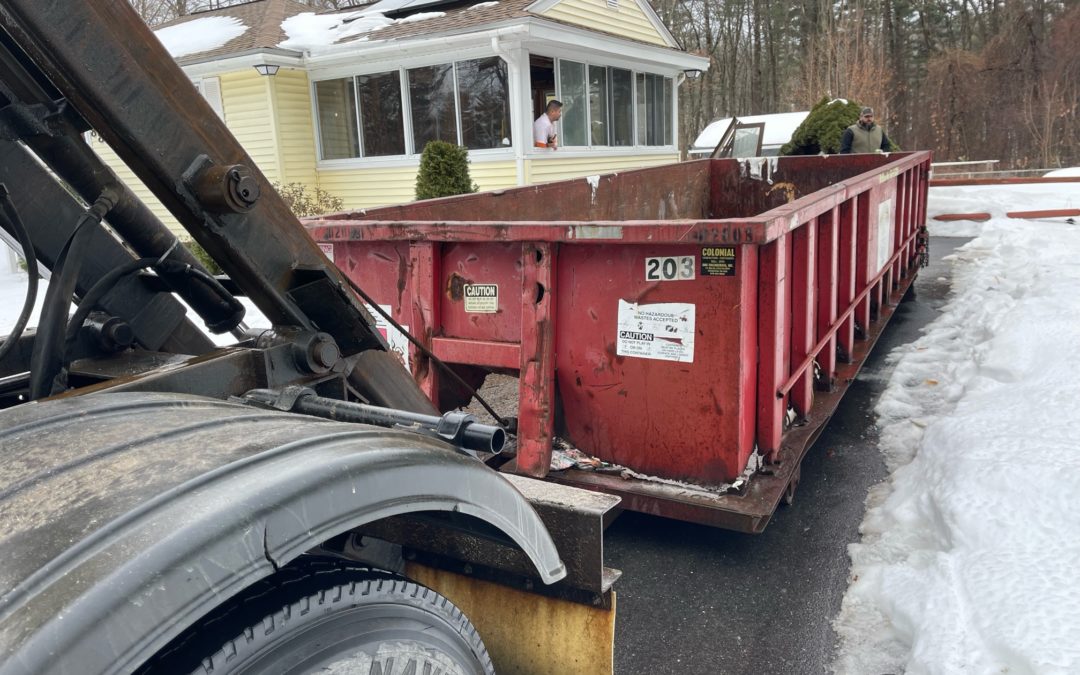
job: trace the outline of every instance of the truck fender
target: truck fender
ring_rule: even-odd
[[[161,393],[103,393],[24,405],[0,414],[0,442],[7,464],[0,471],[0,512],[6,525],[0,544],[7,565],[0,571],[0,673],[118,673],[133,670],[213,608],[319,544],[362,525],[405,513],[447,511],[470,515],[498,529],[528,555],[541,579],[550,584],[566,574],[552,539],[532,507],[509,482],[475,459],[439,442],[410,433],[258,409],[213,399]]]

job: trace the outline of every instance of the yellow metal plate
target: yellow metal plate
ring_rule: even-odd
[[[492,583],[407,562],[406,575],[446,596],[472,620],[487,647],[498,675],[602,675],[613,673],[615,603],[614,592],[610,610],[554,599]]]

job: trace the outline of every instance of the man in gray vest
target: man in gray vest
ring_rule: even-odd
[[[858,122],[846,128],[841,139],[840,154],[884,152],[889,151],[891,144],[881,127],[877,126],[874,121],[874,110],[869,107],[863,107]]]

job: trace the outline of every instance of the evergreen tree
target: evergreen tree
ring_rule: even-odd
[[[428,199],[477,192],[478,186],[470,179],[467,148],[442,141],[430,141],[424,148],[416,181],[416,200]]]

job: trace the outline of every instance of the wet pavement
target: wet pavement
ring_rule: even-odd
[[[625,573],[616,587],[618,608],[615,648],[615,675],[662,674],[787,674],[828,672],[836,645],[831,625],[848,584],[847,544],[857,540],[867,489],[887,476],[879,451],[873,409],[892,371],[885,358],[894,347],[917,340],[921,328],[937,317],[949,291],[950,266],[940,259],[968,239],[932,238],[930,266],[919,273],[913,301],[903,302],[824,432],[804,461],[801,482],[792,507],[781,507],[763,534],[755,535],[735,533],[626,512],[607,530],[605,562]]]

